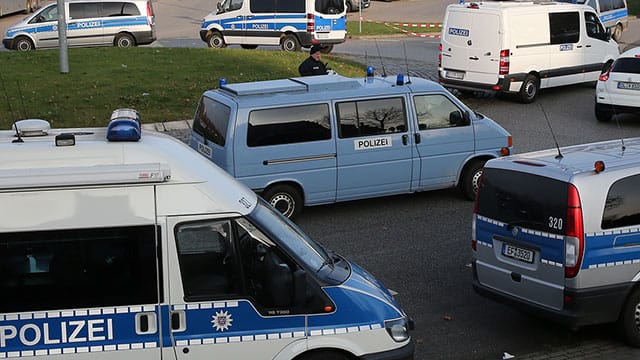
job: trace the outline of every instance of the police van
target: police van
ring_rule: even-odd
[[[155,21],[155,15],[150,0],[65,0],[64,4],[65,8],[68,46],[72,47],[83,46],[109,46],[128,47],[149,44],[156,40]],[[53,2],[8,28],[3,39],[4,48],[15,50],[24,51],[40,48],[55,48],[59,46],[58,25],[58,8],[57,3]]]
[[[605,29],[593,8],[583,5],[551,2],[511,1],[464,2],[448,5],[445,13],[439,58],[439,79],[444,86],[465,91],[500,92],[515,95],[523,104],[535,101],[540,89],[596,81],[601,73],[606,70],[619,54],[618,44],[610,38],[610,33]]]
[[[16,122],[12,131],[0,131],[0,294],[0,358],[37,357],[78,360],[110,357],[120,359],[345,359],[349,358],[412,359],[414,345],[408,333],[412,324],[389,290],[362,268],[314,242],[295,225],[244,186],[184,144],[168,136],[140,130],[138,113],[127,108],[115,111],[108,128],[50,129],[47,121],[33,119]]]
[[[626,0],[559,0],[563,2],[569,2],[589,5],[596,10],[603,24],[611,31],[613,39],[619,42],[622,35],[622,31],[628,28],[628,9]]]
[[[598,323],[616,322],[627,340],[635,346],[640,346],[640,159],[640,138],[601,142],[522,154],[489,161],[485,165],[474,211],[472,231],[472,251],[473,287],[480,294],[549,318],[573,328]]]
[[[225,0],[217,4],[217,10],[207,15],[202,21],[200,32],[200,37],[209,47],[220,48],[230,45],[235,44],[247,49],[254,49],[261,45],[270,45],[279,46],[285,51],[297,51],[301,48],[309,48],[314,45],[320,45],[323,52],[327,53],[331,51],[334,44],[339,44],[345,41],[346,35],[346,9],[344,0]]]
[[[206,91],[202,96],[195,114],[191,138],[191,146],[259,194],[288,217],[295,216],[306,206],[458,186],[469,199],[473,200],[484,161],[510,153],[512,145],[511,135],[492,120],[471,110],[437,83],[419,78],[373,76],[373,69],[369,69],[371,77],[349,78],[335,74],[222,85],[216,90]]]

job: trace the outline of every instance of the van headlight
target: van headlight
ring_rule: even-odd
[[[409,338],[409,334],[407,320],[406,318],[401,318],[401,319],[385,321],[385,328],[393,340],[397,342],[401,342],[405,341]]]

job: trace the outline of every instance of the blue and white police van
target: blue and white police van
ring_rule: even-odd
[[[640,138],[594,143],[516,155],[488,161],[485,165],[474,211],[472,231],[472,251],[473,287],[480,294],[515,306],[574,328],[592,324],[615,322],[631,345],[640,346],[640,159]]]
[[[137,112],[122,108],[114,112],[108,128],[50,129],[47,121],[34,119],[15,122],[13,131],[0,131],[0,294],[0,358],[47,358],[80,360],[110,357],[120,359],[350,359],[355,358],[412,359],[414,346],[409,333],[412,323],[388,290],[361,267],[319,245],[250,190],[184,144],[160,133],[141,131]]]
[[[222,85],[218,90],[205,91],[196,110],[191,137],[191,146],[259,194],[288,217],[296,216],[306,206],[459,186],[467,198],[474,199],[483,164],[490,159],[511,153],[512,139],[508,132],[492,120],[470,109],[437,83],[419,78],[373,76],[371,69],[371,77],[349,78],[335,74]]]
[[[610,29],[614,40],[619,41],[622,35],[623,30],[628,29],[628,9],[626,0],[559,0],[562,2],[569,2],[589,5],[597,12],[603,25]]]
[[[65,9],[68,47],[91,46],[109,46],[128,47],[149,44],[156,40],[155,21],[155,16],[150,0],[64,0]],[[59,46],[58,22],[58,3],[53,2],[8,28],[3,39],[3,44],[6,49],[25,51],[41,48],[55,48]]]
[[[335,44],[344,43],[346,36],[346,9],[344,0],[225,0],[217,4],[217,10],[207,15],[202,21],[200,32],[200,38],[212,48],[222,48],[228,45],[236,44],[248,49],[253,49],[261,45],[268,45],[279,46],[285,51],[297,51],[301,48],[309,48],[314,45],[319,45],[324,53],[330,52]]]

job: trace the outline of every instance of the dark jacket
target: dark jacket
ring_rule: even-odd
[[[306,60],[301,63],[298,69],[301,76],[324,75],[328,74],[327,73],[326,65],[320,61],[317,61],[310,56]]]

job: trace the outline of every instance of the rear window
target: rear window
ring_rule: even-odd
[[[620,58],[615,61],[612,68],[612,72],[625,73],[640,74],[640,58],[628,58]]]
[[[500,169],[485,168],[482,177],[482,183],[478,197],[478,214],[508,224],[529,229],[562,235],[566,233],[565,229],[567,210],[568,186],[565,182],[523,172]]]
[[[640,222],[640,174],[617,180],[611,187],[607,196],[602,222],[602,229],[607,229],[626,226],[637,226]]]
[[[202,97],[196,112],[193,124],[193,130],[200,135],[209,141],[221,146],[225,145],[231,109],[227,106],[223,104],[206,97]]]

